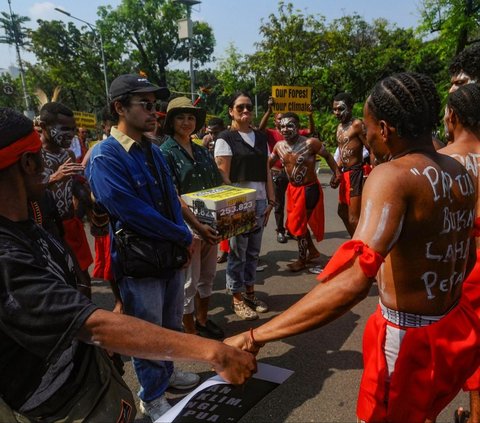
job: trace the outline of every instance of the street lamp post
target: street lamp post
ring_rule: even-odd
[[[100,44],[100,48],[102,64],[104,79],[106,102],[107,106],[109,104],[108,85],[107,70],[104,51],[103,42],[103,38],[100,30],[94,25],[84,20],[74,16],[70,13],[64,10],[55,7],[55,10],[70,17],[70,18],[84,23],[93,31],[94,35],[98,35],[99,40]]]
[[[195,79],[193,65],[193,33],[191,17],[191,7],[202,2],[198,0],[175,0],[178,2],[183,4],[187,6],[187,17],[186,21],[188,30],[187,37],[184,37],[189,39],[189,53],[190,75],[190,80],[191,96],[192,104],[195,100]]]

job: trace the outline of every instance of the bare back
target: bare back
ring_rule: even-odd
[[[475,214],[475,187],[466,170],[458,162],[447,156],[435,153],[433,149],[427,153],[411,153],[376,167],[367,180],[362,201],[362,209],[359,223],[353,239],[359,239],[383,255],[389,253],[377,276],[379,292],[383,304],[392,309],[426,315],[436,315],[447,312],[459,299],[467,265],[467,260],[474,248],[470,241],[471,231]]]
[[[339,166],[347,168],[363,162],[363,148],[365,141],[363,122],[358,119],[354,119],[347,123],[340,123],[337,128],[336,137],[340,154],[340,161]]]
[[[298,186],[306,185],[316,181],[317,177],[315,171],[315,158],[324,146],[317,138],[307,138],[303,136],[298,136],[296,142],[292,143],[285,141],[278,141],[274,148],[273,156],[279,158],[282,162],[285,168],[289,180],[293,185]]]
[[[475,212],[476,217],[480,217],[480,198],[478,190],[480,185],[480,174],[479,170],[480,162],[480,140],[472,136],[452,143],[440,150],[439,153],[448,155],[461,163],[466,169],[470,175],[474,183],[476,192],[476,203]],[[476,238],[476,245],[477,249],[480,248],[480,238]]]

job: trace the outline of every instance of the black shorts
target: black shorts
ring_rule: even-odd
[[[340,184],[339,193],[339,203],[350,204],[350,198],[355,197],[361,196],[363,188],[363,167],[362,162],[353,166],[346,168],[345,167],[341,169],[343,173],[343,177]]]
[[[306,209],[309,210],[313,210],[316,206],[320,198],[320,188],[319,184],[315,183],[316,184],[312,184],[305,187],[305,191]]]

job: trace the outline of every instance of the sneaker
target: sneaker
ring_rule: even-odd
[[[263,272],[267,267],[267,265],[265,264],[258,264],[256,268],[256,272]]]
[[[281,232],[278,232],[277,235],[277,242],[280,243],[287,243],[287,241],[288,241],[286,236],[285,233]]]
[[[320,274],[323,270],[322,266],[318,265],[316,266],[314,266],[308,269],[309,272],[313,274]]]
[[[169,387],[182,390],[186,389],[190,389],[194,387],[199,384],[200,378],[197,374],[189,372],[183,372],[179,370],[174,369],[169,381]]]
[[[150,402],[145,402],[140,399],[140,411],[145,415],[149,417],[154,422],[167,412],[171,407],[166,398],[165,395],[163,395]]]
[[[264,313],[268,311],[268,307],[266,303],[260,300],[253,294],[252,295],[243,293],[242,294],[245,302],[250,308],[254,310],[258,313]]]
[[[256,267],[256,272],[261,272],[265,270],[268,267],[267,264],[262,261],[258,260]]]
[[[245,320],[254,320],[259,318],[258,314],[248,306],[247,307],[246,303],[243,301],[239,302],[233,302],[232,304],[232,308],[236,315]]]
[[[206,325],[201,325],[197,320],[195,323],[195,328],[198,334],[203,337],[215,339],[220,339],[224,338],[224,331],[216,324],[211,320],[207,318]]]

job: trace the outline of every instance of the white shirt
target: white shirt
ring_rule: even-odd
[[[242,182],[232,183],[233,186],[244,188],[250,188],[256,190],[256,200],[263,200],[267,198],[266,191],[266,182],[247,181]],[[215,143],[215,147],[214,154],[215,157],[224,156],[232,156],[233,153],[228,143],[222,138],[218,138]],[[255,134],[253,130],[247,133],[245,132],[238,131],[242,138],[246,143],[252,147],[254,147],[255,143]]]

